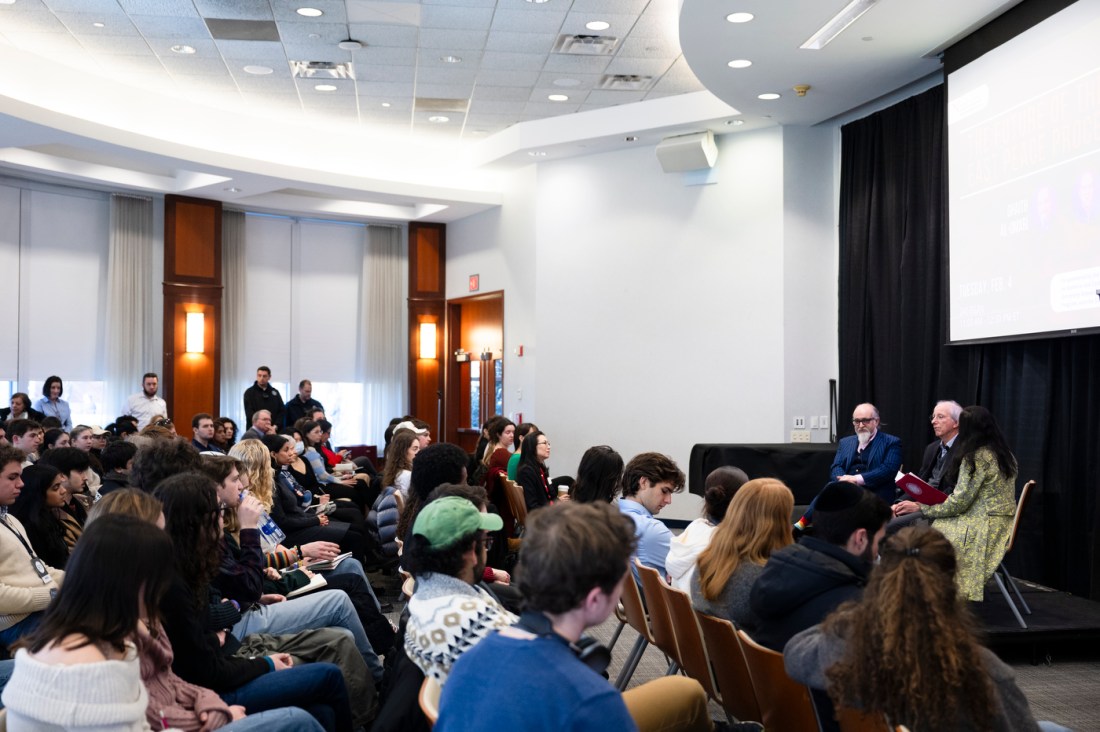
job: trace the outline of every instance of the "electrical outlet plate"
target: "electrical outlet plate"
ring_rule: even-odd
[[[826,429],[829,427],[828,416],[826,415],[821,415],[819,418],[819,424],[821,429]]]
[[[793,418],[793,425],[794,429],[800,430],[805,429],[805,416],[797,416]]]
[[[790,441],[793,443],[807,443],[811,442],[811,435],[809,430],[792,430],[790,433]]]

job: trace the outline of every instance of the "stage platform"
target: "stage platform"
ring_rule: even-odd
[[[1021,592],[1032,611],[1031,615],[1023,614],[1027,629],[1020,627],[996,585],[993,581],[985,588],[985,602],[971,605],[980,623],[989,647],[997,652],[1023,651],[1042,657],[1061,647],[1070,646],[1079,652],[1089,649],[1100,653],[1100,603],[1079,597],[1034,583],[1017,579]]]

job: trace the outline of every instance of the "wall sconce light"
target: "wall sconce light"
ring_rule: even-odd
[[[419,358],[424,359],[436,359],[436,323],[421,322],[419,328]]]
[[[201,312],[188,312],[186,315],[186,326],[185,351],[188,353],[204,353],[204,338],[205,334],[204,319],[204,314]]]

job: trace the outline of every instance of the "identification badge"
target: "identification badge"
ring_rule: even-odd
[[[36,556],[31,558],[31,564],[33,569],[38,576],[42,580],[43,584],[50,584],[52,580],[45,563],[41,559]]]

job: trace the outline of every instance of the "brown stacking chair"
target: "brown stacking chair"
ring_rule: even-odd
[[[638,638],[627,657],[615,683],[616,688],[622,691],[626,688],[646,648],[651,644],[655,644],[650,627],[647,612],[637,583],[633,577],[633,573],[628,571],[628,575],[624,581],[620,602],[622,606],[623,621],[637,631]]]
[[[728,715],[740,721],[761,721],[762,715],[736,630],[731,622],[725,619],[713,617],[696,610],[696,615],[711,662],[716,683],[721,696],[721,704]]]
[[[673,625],[682,668],[686,675],[700,682],[710,698],[721,704],[720,692],[715,682],[708,654],[690,597],[686,592],[672,587],[662,582],[661,586]]]
[[[758,645],[743,630],[737,630],[738,635],[762,716],[761,722],[767,730],[818,730],[819,726],[814,705],[808,688],[792,680],[786,673],[782,654]]]
[[[525,499],[522,487],[515,482],[502,475],[500,479],[504,489],[509,508],[514,518],[517,530],[525,526],[527,511]]]
[[[662,588],[664,581],[657,570],[643,565],[635,558],[635,565],[641,580],[642,590],[649,616],[653,642],[667,657],[671,659],[666,675],[676,673],[682,666],[674,628]]]
[[[1021,628],[1027,629],[1027,625],[1006,587],[1011,587],[1025,613],[1030,615],[1031,611],[1023,597],[1015,581],[1011,576],[1002,560],[992,576]],[[1026,483],[1021,492],[1017,505],[1011,533],[1005,555],[1013,548],[1017,536],[1023,510],[1036,483],[1033,479]]]
[[[434,726],[439,714],[439,704],[442,688],[438,680],[431,676],[426,675],[422,684],[418,696],[419,705],[427,720],[430,726]]]

